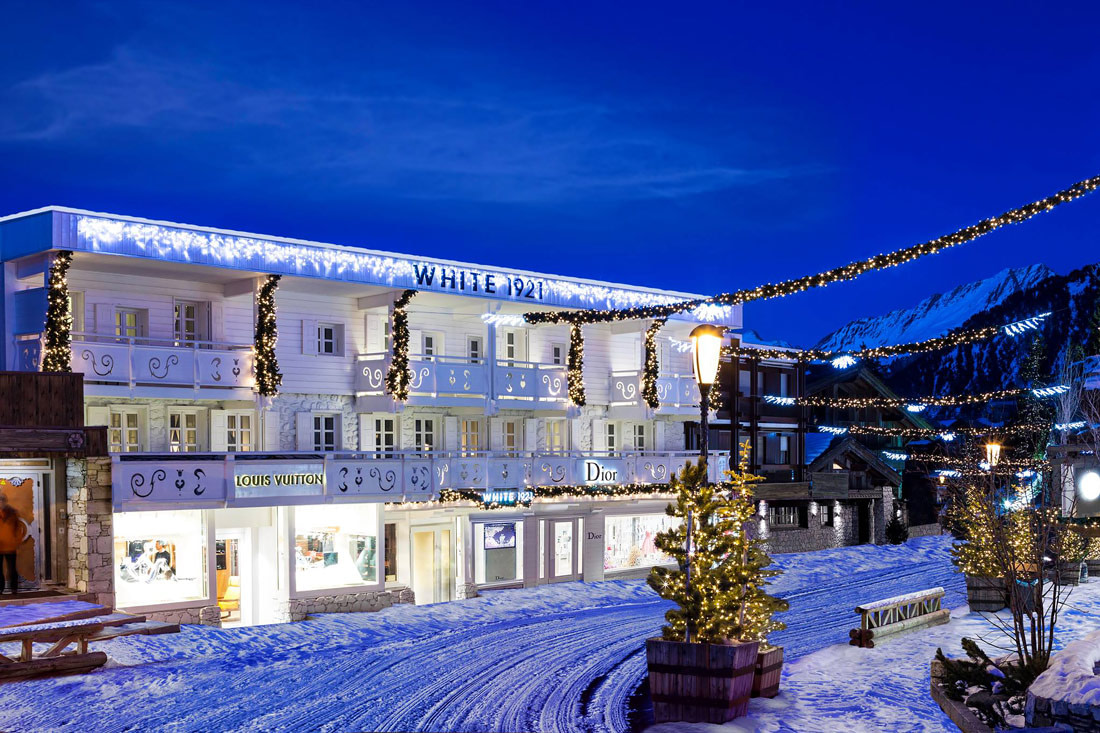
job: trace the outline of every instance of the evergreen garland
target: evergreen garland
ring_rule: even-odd
[[[583,377],[584,343],[582,327],[579,323],[570,323],[570,342],[567,360],[567,380],[569,397],[573,405],[583,407],[586,403],[586,397]]]
[[[254,339],[255,361],[255,379],[257,392],[263,397],[271,397],[277,395],[282,379],[276,354],[278,337],[275,295],[282,275],[268,275],[257,296],[257,314]]]
[[[67,273],[71,265],[73,253],[67,250],[57,252],[49,269],[47,294],[48,304],[45,325],[45,333],[41,371],[46,372],[71,372],[71,331],[73,319],[70,309],[69,294],[67,283]]]
[[[608,498],[620,497],[666,495],[674,492],[668,485],[654,484],[630,483],[631,484],[580,485],[528,486],[520,487],[524,491],[530,491],[535,499],[599,497]],[[481,489],[440,489],[438,503],[447,504],[470,502],[479,504],[487,510],[531,505],[531,501],[519,501],[515,503],[503,504],[493,501],[485,501],[485,496]]]
[[[407,288],[394,303],[391,325],[392,353],[391,362],[386,374],[386,390],[396,401],[404,402],[408,399],[411,376],[409,368],[409,333],[407,307],[418,291]]]
[[[658,409],[660,405],[660,400],[657,388],[657,383],[660,373],[656,338],[659,331],[667,319],[657,319],[646,329],[644,348],[644,368],[641,394],[648,407],[654,410]]]

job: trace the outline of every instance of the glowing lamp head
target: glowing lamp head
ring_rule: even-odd
[[[986,460],[990,467],[996,466],[999,462],[1002,445],[992,442],[985,445],[986,453]]]
[[[723,339],[724,329],[710,324],[698,325],[689,335],[693,346],[693,368],[695,379],[699,385],[711,386],[716,381]]]
[[[1078,495],[1082,500],[1090,502],[1100,498],[1100,474],[1095,471],[1089,471],[1082,474],[1078,480]]]

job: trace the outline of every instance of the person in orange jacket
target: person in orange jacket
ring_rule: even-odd
[[[8,502],[6,495],[0,492],[0,570],[4,577],[0,577],[0,591],[6,592],[6,585],[10,584],[12,595],[16,594],[18,589],[18,574],[16,568],[16,554],[19,547],[27,538],[27,528],[15,509]]]

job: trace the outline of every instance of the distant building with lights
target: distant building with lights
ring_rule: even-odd
[[[83,375],[85,424],[106,427],[111,460],[111,504],[98,521],[92,551],[109,558],[117,606],[173,621],[250,624],[299,619],[309,612],[376,609],[398,601],[437,602],[474,595],[482,589],[645,575],[651,565],[665,562],[652,540],[668,524],[662,487],[686,460],[693,460],[698,396],[685,343],[699,317],[739,330],[740,307],[669,319],[658,338],[660,408],[650,409],[641,397],[645,321],[584,326],[586,407],[571,406],[566,385],[567,325],[526,326],[520,314],[539,309],[609,308],[678,301],[699,296],[582,279],[52,207],[0,218],[0,251],[4,267],[2,364],[9,370],[38,371],[43,353],[49,271],[58,251],[74,252],[67,280],[72,317],[71,368]],[[257,292],[270,275],[281,275],[275,297],[281,386],[276,396],[260,397],[254,386]],[[391,319],[395,299],[409,288],[418,290],[408,309],[411,384],[407,403],[396,402],[384,386],[393,351]],[[800,470],[780,439],[764,448],[766,468]],[[44,534],[41,578],[63,580],[64,571]],[[36,500],[47,504],[61,500],[41,485],[62,486],[45,471]],[[711,454],[715,479],[729,462],[729,442]],[[469,500],[440,502],[443,490],[461,490]]]

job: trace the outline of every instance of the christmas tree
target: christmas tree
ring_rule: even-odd
[[[678,498],[666,510],[667,515],[683,520],[681,525],[657,535],[656,546],[677,561],[678,569],[654,568],[648,580],[649,585],[663,598],[674,601],[678,607],[667,611],[663,637],[667,640],[684,641],[686,628],[692,642],[723,643],[730,641],[765,641],[769,632],[785,629],[785,625],[774,620],[773,614],[788,610],[788,603],[764,592],[770,578],[780,571],[764,569],[772,563],[764,548],[764,541],[751,537],[749,528],[756,511],[751,486],[762,479],[747,472],[749,446],[743,445],[740,465],[737,470],[727,472],[728,482],[716,485],[708,484],[705,464],[687,465],[670,483]],[[688,585],[687,520],[690,511],[692,522],[692,545],[690,559],[690,590]]]
[[[1045,373],[1046,348],[1044,336],[1040,333],[1032,340],[1027,357],[1021,369],[1020,376],[1023,387],[1030,389],[1041,387],[1040,379]],[[1025,424],[1038,424],[1049,423],[1053,417],[1053,411],[1050,404],[1029,391],[1017,399],[1017,408],[1020,421]],[[1045,455],[1050,433],[1049,429],[1035,432],[1031,437],[1020,441],[1018,452],[1019,458],[1031,458],[1042,459]]]

